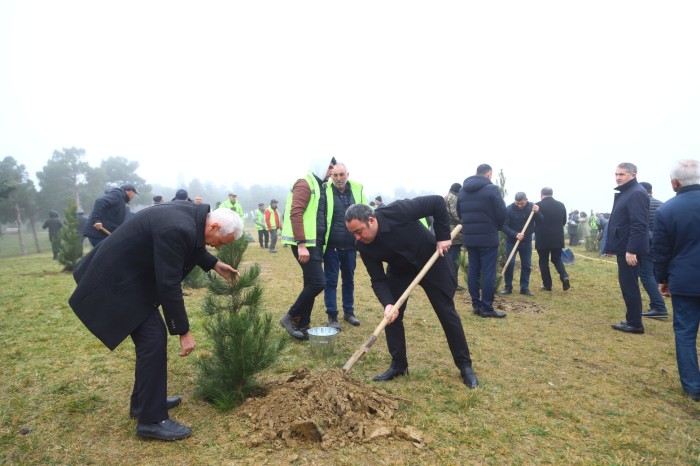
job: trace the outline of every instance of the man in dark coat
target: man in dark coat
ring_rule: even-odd
[[[89,240],[93,247],[96,246],[123,223],[127,217],[127,205],[138,193],[136,187],[131,183],[126,183],[119,188],[114,188],[109,190],[102,196],[95,201],[93,209],[89,217],[83,233]]]
[[[648,220],[650,248],[649,253],[638,257],[639,265],[639,272],[640,280],[649,298],[650,310],[643,313],[643,317],[659,319],[665,319],[669,316],[667,308],[663,298],[658,289],[658,284],[655,279],[653,265],[653,254],[652,247],[653,237],[652,233],[653,231],[656,211],[663,203],[659,200],[653,197],[653,188],[651,184],[647,182],[638,182],[647,192],[649,196],[649,213]]]
[[[653,239],[654,268],[659,290],[665,296],[671,296],[673,308],[673,323],[678,370],[682,387],[685,393],[695,401],[700,401],[700,371],[698,363],[697,343],[697,335],[700,322],[700,260],[700,208],[700,163],[696,160],[679,160],[675,165],[671,173],[671,183],[676,196],[660,206],[656,212]]]
[[[506,258],[510,257],[513,250],[518,243],[517,255],[520,259],[521,266],[520,279],[520,294],[528,296],[534,295],[529,288],[529,282],[531,271],[532,247],[532,236],[536,221],[541,220],[542,216],[538,213],[539,205],[528,202],[525,192],[517,192],[514,197],[515,201],[507,207],[506,218],[502,230],[506,236],[506,248],[505,252]],[[505,271],[504,276],[505,286],[501,294],[512,294],[516,254],[514,254]],[[531,212],[533,216],[528,224]],[[527,229],[522,233],[527,222]]]
[[[167,376],[166,327],[171,334],[180,336],[181,356],[187,356],[195,347],[195,341],[190,331],[180,283],[196,264],[206,271],[213,269],[229,281],[238,273],[231,266],[219,261],[206,250],[205,245],[217,248],[234,240],[242,234],[242,223],[233,211],[222,209],[209,213],[209,206],[190,203],[174,203],[156,206],[142,210],[90,252],[75,268],[74,277],[78,286],[68,301],[75,313],[91,332],[112,350],[130,335],[135,344],[136,356],[135,381],[131,398],[131,415],[138,418],[137,435],[166,440],[175,440],[189,436],[192,430],[169,419],[167,410],[181,402],[179,397],[167,398]],[[165,326],[157,307],[162,307],[165,318]]]
[[[49,218],[44,223],[42,227],[44,229],[48,228],[49,232],[49,237],[52,247],[53,257],[54,261],[58,259],[58,254],[60,247],[61,238],[60,237],[60,231],[63,226],[62,222],[59,218],[59,213],[53,210],[49,214]]]
[[[616,255],[618,267],[618,278],[623,298],[626,308],[626,319],[618,324],[613,324],[611,328],[623,332],[641,334],[645,332],[642,321],[642,305],[641,294],[638,281],[639,277],[639,255],[647,254],[649,250],[648,229],[649,199],[645,189],[636,181],[637,167],[631,163],[620,163],[615,170],[615,178],[617,185],[612,211],[609,221],[605,248],[607,253]]]
[[[454,304],[456,280],[452,262],[444,257],[451,245],[448,215],[444,199],[439,196],[426,196],[408,200],[399,200],[377,210],[363,204],[354,204],[347,209],[345,216],[346,225],[357,241],[356,245],[370,277],[373,290],[384,308],[384,316],[390,320],[385,329],[388,348],[392,358],[389,369],[372,380],[384,381],[408,374],[408,367],[403,319],[408,300],[397,310],[393,306],[437,250],[440,256],[420,282],[442,326],[455,364],[459,369],[463,381],[470,389],[478,386],[462,325]],[[433,215],[435,235],[424,227],[420,219]],[[385,272],[385,261],[388,265]]]
[[[552,279],[549,267],[550,257],[563,285],[563,290],[567,291],[570,287],[569,277],[561,258],[564,241],[564,232],[563,228],[567,221],[567,212],[564,204],[554,199],[552,188],[546,187],[541,189],[541,200],[537,203],[541,217],[535,221],[535,245],[538,255],[538,261],[543,284],[541,290],[552,291]]]
[[[494,317],[499,318],[506,317],[505,313],[497,311],[493,308],[499,241],[499,232],[504,224],[506,213],[506,206],[497,186],[490,181],[492,176],[492,168],[487,164],[482,164],[477,169],[476,175],[466,178],[458,195],[457,208],[462,224],[463,243],[467,250],[469,262],[467,280],[474,313],[483,317]]]

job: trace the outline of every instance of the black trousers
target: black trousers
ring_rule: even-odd
[[[641,293],[638,280],[639,276],[639,266],[631,266],[627,264],[625,254],[617,254],[618,274],[619,283],[626,309],[626,320],[629,325],[635,327],[643,327],[642,318],[642,304]]]
[[[260,246],[264,248],[267,248],[269,243],[269,234],[268,230],[264,229],[260,229],[262,230],[258,230],[258,238]]]
[[[131,333],[131,337],[135,345],[136,357],[135,380],[131,398],[131,409],[139,412],[139,423],[155,423],[169,418],[166,402],[167,396],[167,331],[158,309],[154,308],[150,316]]]
[[[450,296],[435,286],[423,280],[420,284],[424,290],[439,320],[445,334],[455,365],[459,368],[467,366],[471,367],[472,363],[468,346],[460,318],[455,308],[454,301],[454,294]],[[408,298],[399,310],[399,315],[394,322],[386,326],[385,331],[388,349],[392,359],[392,365],[399,368],[404,368],[408,366],[406,351],[405,329],[403,323],[404,313],[408,302]],[[393,296],[397,301],[416,276],[410,275],[394,275],[390,277],[389,283]]]
[[[298,318],[298,328],[305,328],[310,324],[311,316],[316,297],[324,290],[326,281],[323,266],[322,248],[318,246],[309,248],[308,247],[310,259],[306,264],[299,264],[302,270],[303,278],[303,288],[297,298],[288,311],[289,315],[293,318]],[[298,263],[298,246],[291,246],[292,252]]]
[[[552,288],[552,279],[549,267],[549,261],[551,255],[551,261],[558,273],[562,281],[568,277],[566,270],[561,258],[562,250],[561,248],[557,248],[553,249],[537,249],[540,270],[543,286],[550,289]]]

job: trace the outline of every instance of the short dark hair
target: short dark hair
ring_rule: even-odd
[[[541,196],[551,196],[553,195],[553,191],[552,188],[548,187],[545,187],[541,189]]]
[[[460,190],[462,186],[461,184],[457,183],[453,183],[451,186],[450,190],[451,192],[458,193]]]
[[[525,193],[523,192],[517,192],[515,195],[515,201],[518,201],[527,200],[527,197]]]
[[[639,184],[644,187],[648,194],[651,194],[652,192],[652,186],[650,183],[646,182],[640,182]]]
[[[345,217],[345,222],[349,222],[353,220],[358,220],[368,225],[370,217],[375,217],[374,211],[370,206],[363,204],[353,204],[346,210]]]
[[[486,175],[487,173],[492,171],[492,167],[490,165],[486,164],[482,164],[477,167],[476,175]]]

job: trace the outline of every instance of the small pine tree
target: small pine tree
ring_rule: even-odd
[[[506,235],[501,231],[499,231],[499,241],[497,266],[495,286],[495,289],[498,290],[503,279],[502,270],[507,258],[505,253],[506,249]],[[504,202],[508,193],[507,189],[505,188],[506,178],[501,168],[498,177],[498,187]]]
[[[261,304],[263,291],[259,283],[261,269],[258,263],[242,271],[238,268],[249,242],[245,236],[240,239],[221,248],[218,256],[220,260],[231,265],[240,271],[240,278],[234,283],[230,284],[213,275],[210,277],[209,288],[203,306],[204,311],[208,318],[204,326],[212,345],[209,355],[197,359],[198,375],[198,383],[197,394],[220,409],[231,409],[241,404],[258,386],[255,375],[275,363],[288,340],[273,330],[272,315],[262,313]]]
[[[83,246],[82,248],[83,239],[82,234],[78,231],[77,210],[76,205],[73,199],[68,199],[68,205],[64,211],[64,226],[60,231],[60,246],[58,252],[58,262],[64,266],[64,271],[72,271],[80,258],[83,254]]]

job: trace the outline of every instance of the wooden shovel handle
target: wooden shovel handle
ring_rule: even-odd
[[[389,322],[389,318],[385,317],[376,328],[365,343],[357,350],[345,364],[342,369],[347,374],[358,360],[369,350]],[[399,309],[408,298],[413,289],[417,286],[440,256],[437,250],[436,250],[404,292],[393,305],[393,309]],[[463,229],[460,223],[453,230],[451,234],[451,240]]]
[[[502,270],[501,274],[504,274],[507,267],[513,257],[514,256],[521,241],[522,240],[518,239],[515,244]],[[534,210],[531,210],[531,212],[521,233],[524,235],[534,214]]]

